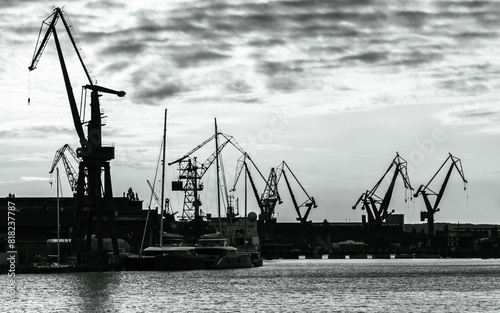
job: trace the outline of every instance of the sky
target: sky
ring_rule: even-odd
[[[308,194],[319,204],[310,214],[312,221],[360,222],[364,210],[351,208],[363,192],[372,189],[388,168],[397,153],[407,161],[409,178],[414,189],[429,182],[450,153],[461,160],[468,184],[466,190],[458,171],[453,171],[435,218],[437,222],[500,224],[499,108],[500,58],[500,8],[495,1],[438,1],[410,0],[391,3],[376,0],[300,1],[206,1],[100,0],[96,1],[1,1],[0,6],[0,89],[2,113],[0,117],[0,194],[14,193],[18,197],[50,197],[55,195],[54,174],[48,174],[56,150],[65,144],[78,148],[78,139],[73,125],[53,37],[49,42],[35,70],[29,70],[42,21],[52,13],[51,5],[63,7],[70,19],[88,63],[99,85],[128,93],[123,99],[106,93],[101,98],[101,108],[107,117],[103,132],[103,142],[114,143],[116,158],[110,162],[114,196],[121,196],[130,186],[148,206],[151,196],[147,181],[158,183],[155,173],[163,132],[164,112],[167,108],[167,163],[177,159],[201,144],[214,133],[215,118],[220,131],[233,137],[250,156],[264,177],[285,160]],[[80,104],[81,86],[89,83],[60,21],[57,28],[75,96]],[[425,207],[421,197],[406,200],[402,179],[398,177],[390,207],[398,214],[404,214],[406,223],[420,223],[420,213]],[[229,147],[223,150],[225,187],[229,189],[234,183],[238,151]],[[285,185],[280,181],[280,192],[284,201],[275,209],[279,222],[295,221],[296,215]],[[214,173],[207,173],[204,177],[203,211],[216,213]],[[192,155],[202,162],[214,151],[215,145],[212,141]],[[165,189],[176,211],[182,212],[183,195]],[[166,185],[177,178],[176,165],[167,168]],[[61,163],[63,196],[71,196]],[[255,169],[252,176],[261,194],[264,186]],[[445,178],[438,174],[431,188],[438,191]],[[255,198],[248,198],[248,210],[258,212]],[[241,211],[243,186],[240,178],[237,189]],[[296,185],[293,192],[300,203],[305,196]],[[390,173],[376,194],[384,196]]]

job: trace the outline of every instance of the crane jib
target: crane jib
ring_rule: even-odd
[[[63,76],[73,121],[81,146],[76,152],[81,156],[89,156],[94,153],[99,153],[103,152],[101,145],[101,121],[98,96],[93,96],[91,105],[93,113],[92,119],[89,123],[88,136],[87,140],[83,128],[80,114],[78,109],[62,51],[55,26],[61,16],[65,28],[89,82],[84,88],[92,90],[93,92],[100,92],[114,94],[120,97],[126,96],[124,91],[118,91],[100,86],[94,84],[95,80],[86,61],[85,55],[79,44],[79,41],[66,13],[60,8],[56,7],[51,15],[43,21],[35,50],[29,70],[31,71],[35,69],[47,45],[49,38],[53,35]],[[46,26],[47,28],[41,41],[42,32]],[[110,157],[114,157],[114,153],[105,153]],[[31,103],[29,98],[28,103]],[[96,151],[101,150],[101,152]]]

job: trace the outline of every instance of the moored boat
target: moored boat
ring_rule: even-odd
[[[201,238],[195,248],[195,250],[198,256],[204,261],[206,269],[219,269],[242,268],[247,268],[252,267],[252,260],[249,253],[240,253],[237,248],[228,245],[226,239],[218,239],[216,238],[206,239]]]
[[[161,247],[146,247],[141,255],[131,255],[124,259],[124,264],[125,270],[134,271],[166,271],[189,270],[196,270],[205,268],[205,263],[203,259],[196,255],[195,248],[186,246],[163,246]]]

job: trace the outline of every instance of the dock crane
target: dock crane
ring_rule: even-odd
[[[53,172],[57,165],[60,160],[62,160],[68,180],[73,194],[77,194],[77,189],[78,175],[74,169],[68,158],[64,155],[67,150],[71,155],[76,163],[78,164],[81,162],[81,158],[78,157],[76,153],[69,145],[70,144],[66,144],[60,148],[56,151],[52,165],[49,173],[53,173]]]
[[[466,190],[467,184],[463,170],[461,160],[449,153],[449,155],[438,170],[426,185],[421,185],[414,195],[414,197],[422,196],[426,207],[426,211],[421,211],[421,221],[425,221],[427,218],[428,230],[428,235],[432,238],[434,235],[434,214],[440,211],[438,207],[442,198],[447,185],[451,174],[454,168],[458,171],[464,183],[464,191]],[[450,162],[450,166],[446,174],[443,184],[438,192],[432,190],[429,186],[446,164],[448,162]],[[430,200],[428,196],[435,196],[436,198],[433,205]]]
[[[278,182],[284,176],[286,184],[289,192],[295,209],[298,216],[296,221],[300,221],[304,226],[309,221],[307,221],[312,208],[316,208],[317,206],[315,199],[308,194],[303,186],[299,181],[288,165],[284,160],[277,168],[279,173]],[[298,184],[306,196],[307,198],[303,203],[299,204],[298,203],[292,189],[289,179],[286,174],[287,169],[292,176]],[[305,212],[302,216],[301,208],[306,208]]]
[[[278,187],[278,182],[279,180],[275,168],[271,168],[264,190],[261,196],[261,199],[263,210],[261,214],[261,219],[266,220],[270,220],[274,219],[275,209],[276,205],[282,203],[281,196],[280,198]]]
[[[234,139],[230,136],[218,132],[207,139],[180,158],[174,161],[168,163],[168,165],[179,164],[179,171],[178,180],[172,182],[172,191],[184,191],[185,195],[182,217],[183,220],[196,220],[201,217],[199,207],[203,204],[199,198],[198,192],[203,190],[203,184],[199,182],[204,175],[214,162],[225,146]],[[202,163],[198,162],[196,157],[190,158],[190,156],[208,143],[215,139],[221,134],[225,139],[209,157]],[[183,184],[182,179],[186,182]]]
[[[259,227],[262,237],[266,238],[270,235],[272,235],[272,224],[276,222],[274,215],[276,204],[282,203],[277,188],[277,177],[274,168],[271,171],[270,177],[267,181],[261,172],[247,153],[241,150],[243,154],[240,158],[237,163],[236,173],[234,185],[231,191],[235,191],[241,173],[244,169],[250,183],[253,193],[260,211],[259,218]],[[247,161],[251,163],[265,183],[266,185],[265,190],[260,196]]]
[[[112,203],[113,199],[109,161],[114,159],[114,146],[102,145],[102,119],[99,100],[100,93],[109,93],[121,97],[125,96],[125,91],[118,91],[97,85],[87,64],[74,29],[66,13],[60,7],[55,7],[51,15],[43,20],[34,54],[29,68],[30,72],[35,69],[46,47],[51,35],[53,35],[60,64],[74,124],[81,146],[77,150],[77,156],[83,158],[79,165],[76,199],[74,226],[72,237],[72,250],[78,254],[77,247],[77,239],[83,238],[81,231],[84,217],[86,217],[87,227],[85,250],[89,251],[91,247],[93,217],[96,217],[98,246],[98,254],[107,255],[103,250],[102,217],[103,213],[107,216],[110,229],[114,255],[119,255],[115,223],[115,213]],[[55,26],[60,18],[61,19],[89,82],[83,89],[91,91],[91,115],[89,122],[83,122],[77,107],[66,65]],[[83,128],[84,123],[88,124],[87,138],[85,134]],[[104,181],[100,178],[104,171]],[[85,181],[87,181],[87,191],[85,191]]]
[[[276,204],[282,203],[278,190],[277,185],[278,182],[275,170],[272,167],[268,180],[265,179],[261,172],[247,153],[242,150],[243,154],[237,162],[236,174],[235,178],[234,185],[231,191],[235,191],[241,173],[244,168],[249,180],[260,211],[259,220],[266,221],[270,221],[275,220],[274,215]],[[265,183],[265,187],[264,191],[260,196],[256,186],[247,161],[251,163]]]
[[[405,190],[412,189],[407,172],[407,162],[396,152],[396,156],[382,177],[375,185],[372,189],[363,193],[352,208],[355,209],[359,203],[363,203],[361,209],[367,211],[369,228],[372,230],[380,229],[386,218],[394,212],[394,211],[389,212],[388,210],[397,178],[400,173],[404,184]],[[393,176],[388,188],[383,198],[379,197],[376,193],[377,190],[386,176],[394,166]]]
[[[284,203],[283,202],[278,189],[279,182],[283,176],[284,178],[295,209],[298,215],[297,220],[306,225],[311,209],[317,207],[316,201],[313,197],[309,196],[305,189],[291,170],[286,162],[284,160],[277,168],[271,168],[267,181],[246,153],[238,160],[237,173],[235,181],[235,186],[243,168],[244,168],[250,180],[251,186],[261,212],[258,220],[267,221],[271,221],[275,220],[274,214],[276,205]],[[246,160],[250,160],[262,178],[265,182],[265,188],[260,197],[248,166]],[[292,189],[290,181],[285,172],[287,171],[290,173],[307,197],[307,200],[300,204],[297,201]],[[301,209],[305,207],[306,211],[302,216]]]

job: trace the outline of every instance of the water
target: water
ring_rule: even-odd
[[[34,274],[18,275],[16,282],[17,292],[13,312],[500,312],[500,260],[460,259],[324,260],[278,260],[266,261],[264,266],[259,268],[211,271],[163,272],[116,272],[98,273]],[[6,303],[8,296],[3,292],[1,296],[2,303]],[[1,277],[3,287],[7,284],[7,275]]]

